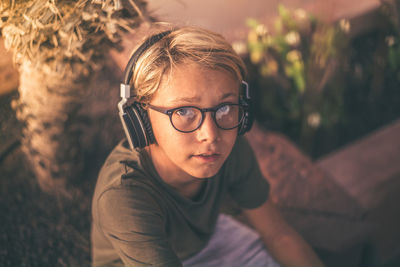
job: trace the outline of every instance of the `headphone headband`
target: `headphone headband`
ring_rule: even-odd
[[[124,79],[124,83],[125,85],[129,85],[129,83],[132,77],[133,71],[138,60],[141,55],[150,47],[172,32],[172,30],[168,30],[152,36],[145,40],[139,47],[132,56],[128,62],[125,70]]]

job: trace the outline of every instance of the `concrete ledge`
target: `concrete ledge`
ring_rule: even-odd
[[[386,266],[399,266],[400,262],[400,233],[399,229],[400,221],[400,210],[398,206],[400,199],[400,119],[392,123],[345,147],[322,158],[315,163],[331,176],[333,180],[343,188],[366,212],[365,221],[372,223],[376,226],[371,234],[371,241],[377,257],[382,264],[389,264]]]
[[[358,201],[360,205],[366,209],[370,209],[376,207],[390,191],[394,189],[391,185],[396,185],[396,188],[400,188],[400,151],[400,119],[381,129],[376,131],[348,146],[319,159],[316,163],[319,167],[325,171],[351,196]]]
[[[375,226],[364,220],[366,215],[365,210],[339,185],[323,170],[300,151],[295,145],[282,135],[265,131],[256,125],[246,136],[255,153],[262,172],[271,185],[271,198],[279,207],[284,217],[316,250],[327,266],[359,266],[363,259],[362,252],[369,242],[370,234]],[[244,220],[239,215],[239,220]]]

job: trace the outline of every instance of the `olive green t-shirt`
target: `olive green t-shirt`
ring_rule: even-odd
[[[205,184],[199,195],[194,199],[187,198],[179,194],[159,177],[150,159],[144,151],[140,153],[129,149],[124,141],[120,142],[107,159],[100,172],[96,186],[92,204],[92,230],[91,237],[93,266],[127,265],[132,266],[181,266],[181,262],[201,250],[207,243],[213,232],[219,212],[221,201],[227,193],[243,208],[256,208],[267,200],[269,189],[269,185],[260,172],[255,156],[245,138],[239,136],[230,155],[219,171],[215,176],[206,179]]]

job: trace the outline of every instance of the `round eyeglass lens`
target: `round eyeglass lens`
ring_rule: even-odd
[[[174,111],[171,117],[171,121],[174,127],[178,130],[186,132],[194,131],[199,125],[200,124],[202,119],[202,115],[200,110],[193,107],[184,107]]]
[[[223,129],[231,129],[237,127],[242,119],[243,115],[244,114],[243,109],[240,105],[235,105],[227,104],[218,108],[218,109],[215,113],[215,120],[219,127]]]

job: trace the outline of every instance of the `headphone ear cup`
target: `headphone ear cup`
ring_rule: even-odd
[[[148,117],[147,111],[143,109],[140,103],[136,102],[124,108],[124,113],[121,118],[123,123],[127,139],[133,148],[143,148],[148,145],[154,143],[155,140],[150,121]]]
[[[146,135],[147,143],[146,141],[146,146],[154,143],[155,141],[155,139],[151,124],[147,111],[147,110],[144,109],[140,103],[136,102],[135,101],[134,105],[140,116],[142,123],[144,127],[144,134]]]
[[[247,104],[244,105],[245,108],[243,117],[242,121],[239,126],[238,133],[238,135],[242,135],[249,131],[251,128],[253,123],[253,119],[251,111],[251,107]]]
[[[254,121],[254,106],[252,101],[253,97],[252,92],[249,87],[247,83],[248,82],[242,81],[242,91],[241,95],[239,99],[239,104],[243,106],[244,108],[244,115],[242,121],[239,126],[238,133],[240,135],[242,135],[249,131],[250,131]]]
[[[250,98],[240,97],[239,103],[243,106],[244,110],[244,113],[242,121],[239,126],[238,129],[238,135],[242,135],[249,131],[250,131],[251,128],[253,124],[254,118],[254,113],[253,109],[254,107]]]

